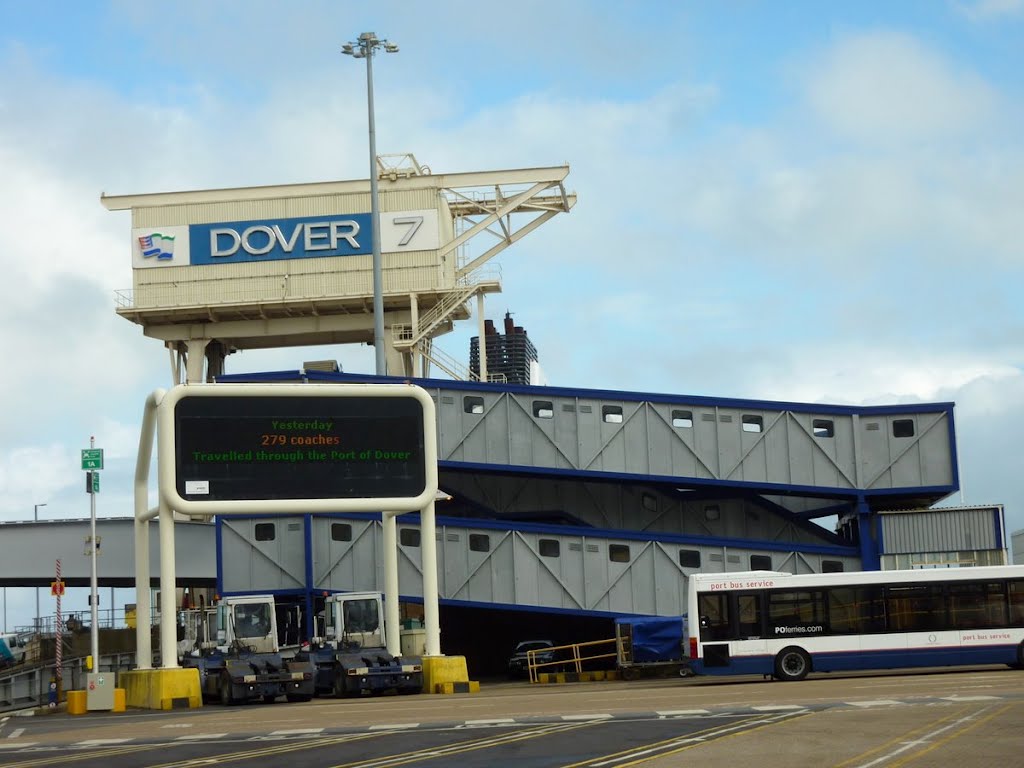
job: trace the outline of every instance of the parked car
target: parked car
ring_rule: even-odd
[[[542,651],[535,654],[533,659],[535,664],[541,664],[555,661],[555,652],[551,650],[543,651],[554,647],[554,643],[549,640],[526,640],[518,643],[508,661],[508,673],[510,678],[523,678],[528,676],[528,651]],[[556,667],[543,667],[538,671],[556,671]]]

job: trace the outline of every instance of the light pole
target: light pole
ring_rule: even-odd
[[[35,624],[36,622],[36,630],[37,634],[41,632],[40,602],[39,595],[39,588],[38,585],[35,589],[36,615]],[[34,504],[34,521],[38,523],[38,509],[47,506],[47,503]]]
[[[395,53],[399,51],[398,45],[386,40],[378,39],[374,32],[363,32],[356,41],[342,45],[342,53],[358,59],[363,57],[366,61],[370,166],[371,208],[371,229],[373,285],[374,337],[376,370],[377,375],[386,375],[386,357],[384,345],[384,316],[382,290],[382,275],[377,163],[375,140],[375,125],[372,68],[372,58],[381,47],[388,53]]]

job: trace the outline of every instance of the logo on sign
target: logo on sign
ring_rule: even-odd
[[[136,269],[161,268],[171,268],[190,265],[189,227],[185,225],[164,225],[159,227],[133,228],[131,233],[132,267]]]
[[[142,255],[144,259],[154,258],[159,261],[168,261],[173,259],[174,251],[175,236],[161,233],[153,233],[138,237],[138,240]]]

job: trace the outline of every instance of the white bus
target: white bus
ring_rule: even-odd
[[[1024,669],[1024,565],[949,569],[834,573],[801,575],[767,571],[691,575],[689,582],[690,650],[692,669],[699,674],[761,674],[787,681],[803,679],[810,672],[1002,663]]]

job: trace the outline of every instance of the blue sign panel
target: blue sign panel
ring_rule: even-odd
[[[189,228],[190,263],[194,265],[358,255],[371,253],[371,214],[345,214],[270,220],[201,224],[193,224]]]

